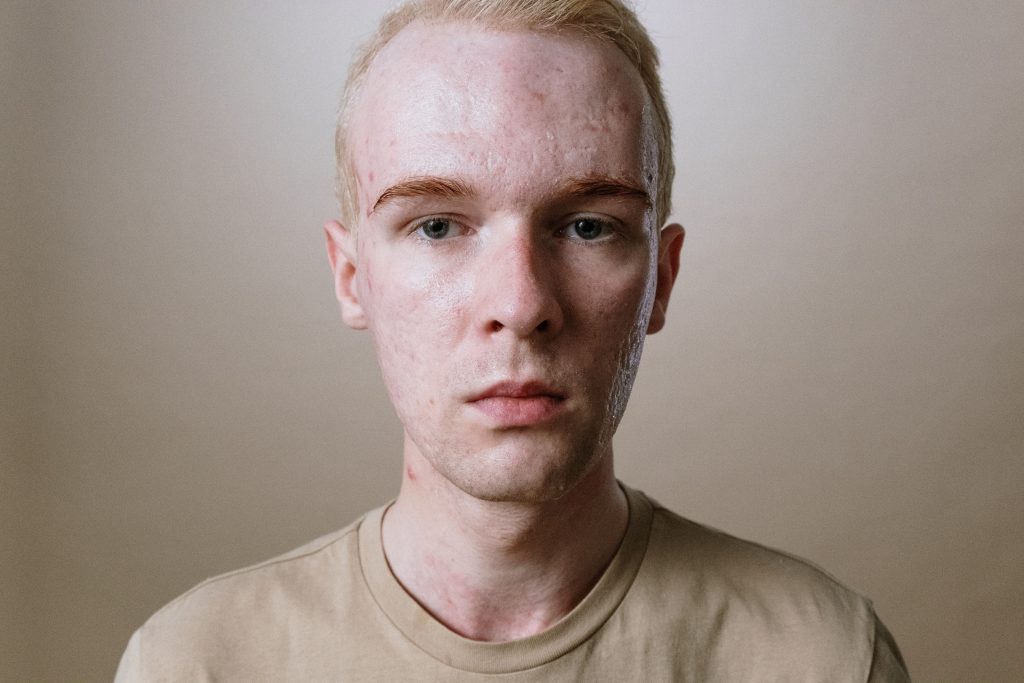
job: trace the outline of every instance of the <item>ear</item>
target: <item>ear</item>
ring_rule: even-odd
[[[679,268],[680,255],[685,236],[685,229],[680,224],[671,224],[663,229],[660,234],[659,253],[657,269],[657,283],[654,303],[648,327],[647,334],[654,334],[664,327],[666,319],[666,313],[669,299]]]
[[[365,329],[367,325],[365,313],[361,304],[356,280],[357,264],[355,244],[355,236],[346,228],[336,221],[329,221],[324,226],[329,263],[333,273],[336,297],[339,303],[343,321],[354,329]]]

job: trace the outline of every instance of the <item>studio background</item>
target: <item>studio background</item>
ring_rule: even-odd
[[[639,8],[660,47],[676,135],[675,212],[689,230],[666,330],[649,339],[644,364],[615,446],[619,476],[686,516],[809,558],[869,597],[900,642],[916,681],[1020,681],[1024,676],[1024,84],[1024,4],[991,0],[711,2],[644,0]],[[0,5],[3,240],[0,249],[0,469],[0,681],[109,681],[131,632],[157,608],[204,578],[272,556],[341,526],[397,493],[400,433],[378,376],[368,336],[343,328],[333,296],[320,225],[333,216],[333,117],[347,59],[382,10],[372,2],[309,0],[297,3],[7,0]]]

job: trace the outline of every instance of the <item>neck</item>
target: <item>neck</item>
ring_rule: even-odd
[[[501,641],[522,638],[543,631],[574,608],[592,588],[616,552],[627,525],[628,505],[614,477],[610,450],[572,490],[554,501],[522,503],[484,501],[462,492],[436,472],[422,456],[407,444],[405,473],[398,499],[386,514],[383,525],[384,550],[393,573],[406,590],[439,621],[458,634],[474,640]]]

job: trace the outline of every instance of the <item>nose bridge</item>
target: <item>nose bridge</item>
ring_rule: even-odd
[[[484,271],[481,278],[487,282],[480,311],[485,330],[489,332],[507,331],[522,337],[538,334],[552,334],[562,326],[562,313],[558,297],[554,257],[529,229],[522,225],[506,238],[499,241],[482,267]]]

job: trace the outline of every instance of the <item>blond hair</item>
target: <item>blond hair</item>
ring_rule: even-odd
[[[440,23],[460,21],[476,22],[498,29],[522,29],[542,32],[575,31],[611,43],[625,54],[638,71],[651,102],[658,150],[658,178],[655,205],[657,225],[664,225],[670,211],[674,168],[670,120],[658,71],[659,61],[656,47],[635,13],[623,0],[407,0],[384,16],[376,32],[354,57],[342,94],[336,132],[337,193],[342,220],[355,229],[358,210],[356,179],[349,149],[348,130],[352,110],[371,64],[381,49],[414,20]]]

